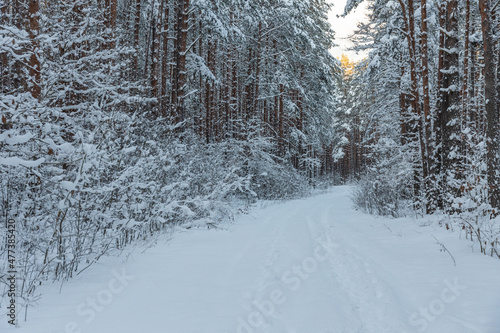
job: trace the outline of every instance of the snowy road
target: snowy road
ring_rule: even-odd
[[[353,210],[347,187],[338,187],[326,194],[252,210],[250,214],[239,217],[235,223],[220,230],[189,230],[175,234],[172,242],[161,242],[144,252],[136,251],[124,262],[116,258],[107,258],[89,269],[80,277],[65,284],[60,295],[58,285],[43,286],[44,296],[37,307],[30,309],[28,322],[22,322],[16,332],[41,333],[77,332],[102,333],[171,333],[258,333],[382,333],[425,332],[448,333],[500,333],[500,261],[471,252],[470,241],[457,239],[459,235],[434,226],[421,226],[426,220],[376,218]],[[444,244],[456,259],[456,267],[448,253],[442,252],[431,234]],[[7,318],[1,317],[0,331],[5,332]]]

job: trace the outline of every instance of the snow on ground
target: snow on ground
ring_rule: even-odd
[[[477,246],[471,252],[471,242],[459,238],[459,234],[434,226],[426,220],[376,218],[353,210],[348,187],[335,187],[331,192],[312,197],[253,209],[249,215],[240,216],[234,224],[225,226],[222,230],[186,230],[176,233],[171,241],[161,240],[152,248],[136,250],[125,258],[106,258],[63,286],[59,294],[60,284],[42,286],[43,297],[37,306],[29,310],[27,322],[21,321],[18,329],[9,329],[6,317],[1,317],[0,332],[39,333],[87,332],[92,333],[258,333],[400,333],[409,332],[464,333],[500,333],[500,261],[478,254]],[[449,253],[440,251],[441,247],[431,235],[444,244],[457,261],[455,267]]]

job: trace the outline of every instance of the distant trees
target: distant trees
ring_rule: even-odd
[[[367,110],[366,101],[359,96],[366,95],[368,87],[365,86],[359,81],[362,70],[363,63],[356,63],[349,59],[347,55],[342,54],[340,58],[341,68],[341,74],[339,77],[339,88],[338,95],[343,107],[342,109],[344,113],[338,118],[342,126],[342,149],[339,153],[341,158],[335,163],[336,172],[342,181],[349,181],[358,177],[364,170],[368,157],[365,136],[368,129],[364,114]]]

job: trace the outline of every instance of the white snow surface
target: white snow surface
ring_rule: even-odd
[[[336,187],[328,192],[305,199],[279,203],[262,203],[232,223],[211,230],[180,229],[170,238],[160,238],[154,246],[137,248],[126,255],[105,258],[62,286],[58,283],[45,285],[40,288],[43,295],[36,306],[29,309],[27,322],[20,312],[18,328],[8,326],[3,300],[0,332],[39,333],[85,332],[94,333],[253,333],[385,333],[425,332],[448,333],[500,333],[500,260],[478,254],[478,246],[460,236],[459,231],[449,231],[425,219],[390,219],[371,216],[354,210],[349,197],[350,187]],[[449,253],[443,252],[433,236],[443,243],[457,261],[455,267]]]

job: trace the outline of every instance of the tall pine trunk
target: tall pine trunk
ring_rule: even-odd
[[[187,81],[186,64],[186,56],[187,44],[188,30],[189,0],[178,0],[175,13],[176,24],[175,25],[175,35],[174,44],[175,64],[173,76],[172,101],[174,104],[174,110],[173,119],[176,124],[183,121],[185,116],[184,103],[184,92]]]
[[[432,203],[433,199],[430,194],[431,189],[430,178],[431,174],[430,147],[430,116],[431,112],[430,105],[429,84],[428,45],[428,33],[427,10],[427,0],[421,0],[421,46],[422,52],[421,56],[422,74],[423,103],[422,126],[422,132],[424,139],[424,157],[426,161],[423,166],[428,169],[424,172],[424,179],[425,193],[427,196],[427,210],[428,212],[433,209],[430,205],[436,205]],[[425,177],[426,173],[428,177]]]
[[[458,71],[459,66],[458,43],[458,9],[456,0],[448,0],[444,9],[444,19],[440,22],[445,25],[440,28],[444,30],[444,47],[442,47],[442,63],[440,63],[441,83],[439,101],[440,100],[438,122],[438,126],[442,134],[441,138],[442,142],[442,168],[441,172],[443,177],[442,190],[455,196],[459,195],[458,190],[459,186],[457,182],[461,175],[459,162],[460,146],[460,93]],[[444,205],[450,206],[452,202],[448,202]]]
[[[427,198],[426,188],[421,186],[423,182],[428,177],[428,161],[426,156],[424,127],[422,121],[422,115],[420,106],[419,85],[419,79],[417,73],[417,61],[416,38],[415,25],[414,4],[413,0],[408,0],[408,8],[407,10],[404,1],[399,0],[403,15],[410,59],[410,74],[411,84],[410,93],[411,97],[410,102],[412,112],[418,116],[413,127],[413,135],[418,142],[418,146],[420,150],[420,166],[422,170],[421,178],[419,177],[418,168],[415,166],[414,175],[414,181],[415,185],[414,192],[416,196],[420,196],[423,194]]]
[[[134,59],[134,67],[137,74],[139,73],[139,61],[141,54],[140,56],[139,44],[140,30],[141,8],[141,0],[135,0],[135,9],[134,30],[134,45],[136,53]]]
[[[466,13],[465,20],[465,35],[464,48],[463,71],[462,99],[462,108],[464,116],[467,120],[469,117],[469,109],[468,105],[469,105],[468,97],[469,67],[470,41],[470,0],[466,0],[465,9]]]
[[[162,45],[163,53],[162,51],[161,72],[161,90],[160,105],[161,113],[164,118],[168,116],[169,97],[167,93],[167,86],[169,85],[170,81],[169,48],[169,30],[170,8],[170,1],[164,0],[166,1],[163,15]]]
[[[484,47],[484,63],[486,112],[487,128],[487,170],[488,182],[490,193],[490,203],[494,209],[498,207],[500,196],[498,185],[498,178],[497,174],[498,166],[498,160],[497,156],[498,150],[498,124],[499,118],[496,81],[495,72],[495,61],[492,25],[491,5],[490,0],[479,0],[479,8],[481,16],[483,41]]]
[[[2,52],[0,55],[0,92],[6,91],[8,90],[10,73],[9,72],[9,65],[8,59],[7,52]],[[0,25],[7,25],[8,21],[9,3],[7,0],[0,0]]]
[[[29,27],[28,31],[31,42],[31,46],[30,57],[28,64],[29,68],[29,90],[32,96],[37,99],[40,97],[41,91],[41,69],[40,62],[38,58],[39,49],[38,51],[39,44],[37,40],[40,28],[39,23],[39,0],[29,0],[28,12],[29,16]]]

